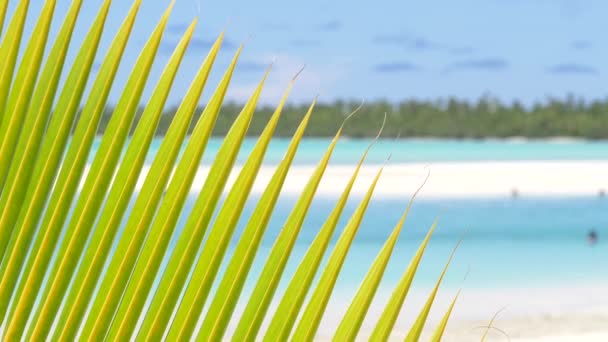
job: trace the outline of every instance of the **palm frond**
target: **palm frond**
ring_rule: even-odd
[[[310,246],[297,269],[280,301],[265,335],[264,340],[269,341],[280,340],[284,340],[288,338],[307,294],[324,255],[349,197],[362,165],[372,145],[370,145],[359,162],[335,206]]]
[[[433,304],[440,285],[443,279],[451,261],[460,243],[460,241],[454,249],[447,262],[437,282],[425,304],[413,325],[405,339],[405,341],[415,342],[419,340],[421,334],[427,319],[428,315]]]
[[[8,182],[12,181],[13,184],[8,183],[9,187],[17,182],[15,172],[10,179],[6,179],[11,163],[20,134],[28,125],[24,125],[26,114],[36,82],[42,61],[56,2],[55,0],[46,2],[35,27],[30,41],[25,51],[9,92],[4,112],[9,114],[3,115],[0,125],[0,184],[4,186]],[[13,229],[10,225],[0,231],[0,254],[3,254]],[[24,155],[22,149],[18,159],[27,164],[27,159],[22,159],[31,155]],[[20,187],[13,188],[12,194],[21,194]],[[43,87],[42,79],[39,89]],[[21,28],[24,23],[20,22]],[[32,125],[29,119],[28,124]]]
[[[431,341],[436,342],[440,342],[442,338],[452,313],[454,307],[460,294],[460,289],[457,294],[455,296],[443,317],[441,321],[437,327],[432,337]]]
[[[235,335],[235,339],[250,340],[254,339],[266,314],[292,250],[297,236],[300,231],[317,189],[341,134],[341,128],[335,136],[323,157],[320,161],[287,219],[272,248],[256,284],[252,295],[239,322]]]
[[[14,139],[21,132],[21,127],[12,127],[14,131],[9,136],[8,125],[11,120],[5,109],[7,105],[9,94],[19,89],[18,85],[13,88],[11,84],[16,66],[17,59],[20,49],[24,27],[30,3],[30,0],[24,0],[19,3],[8,26],[7,30],[0,45],[0,58],[3,62],[0,66],[0,107],[2,110],[0,117],[0,141],[4,147],[0,156],[0,185],[3,185],[7,169],[13,153],[9,150],[15,146],[6,146],[4,141],[8,142],[10,138]],[[3,11],[6,13],[7,1],[2,1],[5,3]]]
[[[300,263],[274,311],[270,308],[287,265],[344,127],[340,127],[297,199],[258,275],[251,270],[315,106],[316,98],[301,120],[282,159],[263,190],[250,217],[244,218],[243,211],[250,198],[295,78],[291,81],[242,167],[235,165],[271,68],[263,76],[225,137],[206,173],[204,183],[182,228],[178,223],[216,123],[243,47],[238,49],[187,140],[186,135],[225,37],[221,32],[194,77],[149,168],[145,162],[172,87],[195,31],[197,19],[185,30],[143,110],[136,127],[132,128],[175,1],[171,1],[134,63],[90,167],[86,164],[110,93],[139,12],[142,0],[135,0],[105,54],[89,94],[84,96],[104,32],[112,0],[103,1],[70,67],[67,60],[84,1],[73,0],[56,35],[51,39],[50,28],[56,18],[56,0],[45,0],[28,42],[24,40],[24,29],[31,7],[30,0],[19,0],[0,42],[0,287],[0,321],[4,322],[2,333],[5,340],[163,340],[219,340],[225,338],[232,320],[236,325],[232,340],[251,341],[263,335],[265,341],[286,340],[310,341],[315,336],[382,172],[381,168],[345,226],[324,267],[320,266],[371,146],[366,149],[342,193]],[[335,333],[335,340],[355,340],[398,241],[414,197],[373,262]],[[370,339],[384,342],[391,334],[425,249],[436,226],[435,222],[400,280]],[[448,265],[444,270],[406,339],[418,340]],[[440,341],[456,301],[456,297],[433,334],[434,341]],[[4,27],[10,2],[0,1],[0,28]],[[241,298],[246,281],[251,278],[255,285],[249,298]],[[239,239],[232,254],[227,256],[231,239]],[[235,316],[237,304],[244,301],[244,312]],[[177,230],[176,246],[168,245]],[[65,71],[67,80],[60,86],[60,78]],[[239,222],[244,228],[235,238]],[[317,273],[321,275],[317,284],[312,284]],[[229,176],[234,173],[236,181],[229,183]],[[271,324],[263,332],[265,319]],[[135,189],[141,177],[141,190]]]
[[[318,284],[312,295],[309,303],[305,309],[294,332],[293,339],[296,341],[305,341],[313,339],[326,309],[327,304],[332,293],[340,271],[342,268],[347,254],[351,246],[355,236],[360,226],[378,181],[384,169],[380,169],[374,179],[367,192],[347,224],[336,244],[322,273]]]
[[[405,272],[393,292],[383,312],[378,321],[370,338],[373,341],[387,341],[393,329],[410,288],[419,265],[425,250],[432,235],[437,225],[438,221],[437,219],[431,227]]]

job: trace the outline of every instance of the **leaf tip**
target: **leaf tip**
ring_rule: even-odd
[[[304,64],[296,73],[291,80],[291,83],[295,82],[295,81],[298,77],[304,70],[306,68],[306,64]]]

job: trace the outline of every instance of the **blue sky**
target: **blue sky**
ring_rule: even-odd
[[[383,98],[395,101],[406,98],[432,99],[450,96],[475,100],[484,94],[491,94],[505,101],[516,99],[529,103],[572,93],[590,99],[605,97],[608,89],[607,0],[431,0],[323,1],[319,0],[297,1],[263,0],[251,1],[177,0],[146,94],[150,94],[173,47],[191,20],[198,15],[200,22],[169,101],[177,103],[206,54],[210,44],[222,30],[226,29],[227,39],[206,92],[208,97],[238,45],[247,42],[228,97],[240,101],[247,97],[269,63],[276,61],[262,99],[269,104],[275,102],[292,76],[305,64],[306,69],[296,83],[291,100],[297,102],[308,102],[318,93],[322,100],[344,99],[369,100]],[[144,0],[111,100],[115,101],[143,44],[170,0]],[[102,42],[102,51],[106,49],[131,4],[129,0],[115,0],[110,13],[109,25]],[[78,47],[102,0],[84,0],[85,4],[74,41]],[[33,0],[29,24],[30,29],[43,1]],[[65,13],[71,1],[59,0],[57,13]],[[11,0],[10,11],[18,1]],[[55,32],[60,23],[53,26]]]

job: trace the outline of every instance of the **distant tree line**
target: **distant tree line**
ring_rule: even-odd
[[[561,100],[554,99],[530,106],[525,106],[518,102],[506,104],[489,97],[484,97],[475,102],[453,99],[432,101],[410,100],[397,103],[378,101],[367,103],[345,126],[344,135],[355,138],[372,137],[376,135],[386,112],[387,120],[383,136],[455,138],[521,137],[538,138],[561,136],[578,137],[592,139],[608,139],[608,99],[587,102],[571,96]],[[321,103],[316,106],[306,132],[307,136],[324,137],[332,137],[347,115],[360,105],[356,101],[336,101],[332,103]],[[287,137],[292,135],[307,109],[309,105],[289,105],[285,107],[275,135]],[[223,107],[214,130],[214,135],[219,136],[225,135],[243,106],[235,103],[226,103]],[[274,110],[271,106],[263,106],[258,108],[248,132],[252,136],[259,135]],[[177,108],[170,108],[163,114],[157,130],[157,135],[165,135]],[[98,131],[103,134],[112,113],[112,108],[108,108],[104,113]],[[203,109],[198,108],[191,126],[191,130]],[[137,122],[142,109],[134,120]]]

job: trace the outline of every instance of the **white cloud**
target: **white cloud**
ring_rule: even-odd
[[[300,69],[305,68],[296,80],[289,97],[289,101],[299,103],[312,101],[317,94],[322,98],[332,98],[333,87],[343,74],[342,68],[331,65],[307,65],[306,61],[296,56],[286,53],[281,53],[272,55],[267,54],[255,59],[256,62],[265,63],[269,64],[274,61],[271,71],[265,83],[263,91],[259,102],[265,104],[276,104],[280,99],[289,83]],[[235,81],[226,94],[228,99],[243,102],[249,98],[257,85],[257,81]]]

